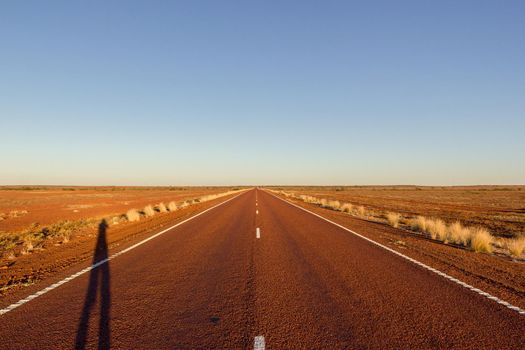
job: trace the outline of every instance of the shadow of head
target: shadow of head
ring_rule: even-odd
[[[106,219],[102,219],[99,224],[99,234],[102,230],[103,231],[105,232],[107,227],[108,227],[108,225]]]
[[[107,245],[106,236],[108,225],[105,219],[102,219],[99,224],[98,227],[98,231],[97,242],[93,262],[97,262],[103,259],[107,258],[108,254],[107,249]]]

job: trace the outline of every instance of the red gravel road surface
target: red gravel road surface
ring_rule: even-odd
[[[322,219],[293,206],[261,190],[250,190],[124,253],[0,316],[0,349],[275,349],[523,349],[525,345],[525,316],[421,267]],[[108,257],[105,242],[106,227],[101,227],[93,258],[96,263]],[[9,307],[0,301],[0,308]]]

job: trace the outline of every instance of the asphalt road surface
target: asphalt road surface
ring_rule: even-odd
[[[525,316],[444,278],[263,191],[254,189],[246,192],[78,276],[0,316],[0,349],[267,349],[525,349]],[[105,240],[106,228],[101,226],[93,258],[94,263],[108,258]]]

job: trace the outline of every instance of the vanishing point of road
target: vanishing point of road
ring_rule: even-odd
[[[518,313],[318,217],[296,207],[260,189],[252,189],[110,259],[96,251],[94,263],[103,262],[29,299],[0,316],[0,349],[258,349],[525,349],[525,316]]]

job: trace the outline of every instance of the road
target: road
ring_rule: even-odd
[[[481,349],[522,349],[525,345],[525,316],[492,301],[315,216],[293,206],[267,192],[254,189],[208,211],[0,316],[0,349],[107,349],[338,349]],[[102,226],[93,261],[105,259],[107,250],[104,244],[106,229]]]

